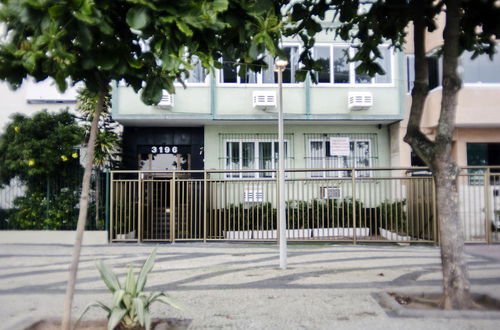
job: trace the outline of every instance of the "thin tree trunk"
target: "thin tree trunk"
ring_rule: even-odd
[[[460,0],[447,0],[446,5],[446,26],[444,32],[443,61],[443,86],[440,115],[435,142],[436,146],[435,159],[432,163],[432,169],[435,175],[437,195],[437,205],[439,212],[441,253],[443,277],[443,308],[448,309],[467,309],[472,305],[467,267],[463,254],[464,248],[463,228],[459,218],[458,209],[458,191],[457,180],[459,169],[452,159],[452,146],[458,96],[461,85],[461,79],[457,72],[459,52],[459,44]]]
[[[78,220],[76,237],[69,274],[64,305],[64,313],[62,323],[62,330],[69,330],[71,323],[71,312],[75,287],[83,237],[86,222],[88,206],[88,197],[90,189],[90,183],[94,157],[95,145],[97,134],[99,118],[102,111],[106,94],[109,86],[105,85],[101,89],[98,96],[98,101],[92,122],[89,140],[87,146],[87,157],[82,184],[82,188],[79,206],[80,207]]]
[[[96,211],[95,218],[95,228],[98,229],[99,211],[99,203],[100,195],[99,197],[100,191],[100,173],[97,169],[95,172],[95,213]]]

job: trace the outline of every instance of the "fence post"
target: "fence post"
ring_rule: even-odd
[[[280,171],[276,170],[274,172],[275,176],[276,188],[276,221],[277,227],[276,238],[276,242],[279,246],[281,240],[281,236],[280,234],[281,230],[279,214],[280,214],[280,207],[279,198],[280,194],[279,189],[279,172]],[[285,232],[285,237],[286,235],[286,230]]]
[[[111,209],[110,216],[110,228],[108,233],[109,237],[108,235],[109,242],[112,242],[113,238],[114,226],[114,216],[113,218],[114,212],[114,197],[115,199],[114,192],[114,174],[112,171],[110,174],[110,197],[111,195],[110,202],[110,211]]]
[[[171,189],[171,195],[170,193],[171,199],[170,207],[171,211],[170,216],[171,216],[170,223],[170,239],[171,243],[175,243],[175,227],[176,211],[176,207],[175,203],[176,199],[176,187],[175,176],[176,172],[174,171],[172,172]]]
[[[433,173],[432,176],[432,193],[433,213],[433,220],[434,244],[437,245],[439,244],[438,221],[437,207],[436,192],[436,186],[435,177]]]
[[[353,227],[353,244],[356,244],[356,227],[357,229],[356,220],[356,185],[355,177],[356,175],[356,171],[355,169],[351,169],[352,183],[352,207]]]
[[[105,174],[106,172],[105,197],[105,229],[108,233],[108,238],[109,236],[109,231],[110,233],[109,226],[110,222],[109,221],[109,213],[110,193],[110,172],[109,168],[107,168]]]
[[[139,171],[137,174],[138,174],[138,182],[137,180],[138,186],[138,235],[137,240],[138,242],[142,242],[143,232],[142,224],[144,201],[144,193],[142,177],[143,173]]]
[[[485,233],[486,243],[491,244],[491,226],[492,220],[490,217],[491,213],[490,196],[491,191],[490,186],[490,177],[491,179],[490,167],[486,168],[486,172],[484,174],[484,185],[485,189],[484,193],[485,203]]]
[[[207,172],[208,171],[204,171],[203,190],[203,196],[204,200],[203,201],[203,242],[206,243],[207,235],[207,186],[207,180],[209,176]]]

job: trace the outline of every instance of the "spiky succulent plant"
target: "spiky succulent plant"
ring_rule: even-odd
[[[108,330],[121,329],[136,329],[141,328],[149,330],[151,325],[151,321],[150,306],[155,302],[162,302],[178,309],[182,309],[176,303],[163,292],[143,292],[147,280],[147,276],[154,266],[156,252],[155,248],[144,263],[137,278],[135,276],[133,268],[130,264],[124,285],[122,286],[110,267],[105,264],[100,260],[96,262],[96,266],[103,281],[113,295],[112,303],[109,306],[101,302],[97,301],[89,303],[85,308],[80,317],[77,324],[88,310],[93,307],[100,307],[108,313]]]

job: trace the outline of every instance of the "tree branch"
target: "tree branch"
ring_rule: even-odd
[[[412,93],[412,100],[407,130],[404,141],[408,143],[421,159],[429,166],[434,156],[435,145],[421,130],[421,122],[424,110],[425,103],[428,93],[429,88],[428,81],[428,70],[425,53],[425,33],[426,29],[424,11],[425,1],[416,1],[415,6],[414,30],[415,72],[415,81]]]

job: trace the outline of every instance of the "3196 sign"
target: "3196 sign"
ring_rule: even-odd
[[[153,154],[177,154],[178,152],[178,147],[176,146],[151,146],[150,151]]]

